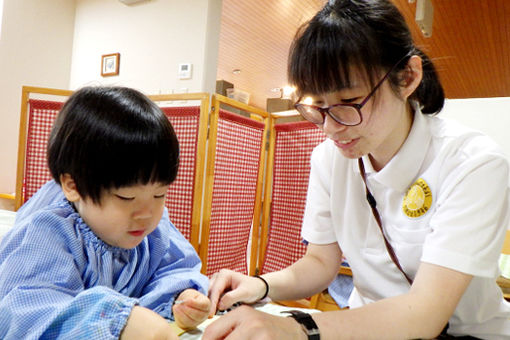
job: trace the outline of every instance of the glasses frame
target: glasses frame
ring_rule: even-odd
[[[388,77],[401,62],[408,57],[412,55],[412,53],[408,53],[395,64],[389,70],[384,76],[373,88],[367,96],[359,103],[342,103],[334,104],[328,107],[323,108],[318,106],[299,103],[302,98],[300,98],[294,107],[305,119],[315,124],[324,124],[326,114],[330,117],[337,123],[346,126],[356,126],[362,123],[363,119],[361,110],[365,104],[366,104]],[[357,112],[359,117],[359,122],[351,124],[343,122],[337,117],[334,116],[330,111],[330,109],[341,106],[354,108]],[[320,122],[311,121],[301,112],[300,107],[313,109],[319,112],[322,117],[322,121]]]

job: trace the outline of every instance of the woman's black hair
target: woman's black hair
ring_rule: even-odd
[[[423,78],[419,86],[410,98],[418,101],[422,107],[422,112],[429,114],[439,112],[444,104],[444,93],[436,71],[430,59],[414,45],[411,34],[404,18],[395,6],[388,0],[330,0],[313,18],[299,29],[290,50],[288,69],[289,82],[296,86],[298,96],[305,94],[321,94],[338,91],[350,86],[350,69],[357,68],[362,71],[372,86],[379,80],[381,70],[389,70],[404,57],[409,54],[394,70],[389,77],[389,81],[395,93],[403,79],[397,75],[405,68],[411,55],[418,55],[422,58]]]
[[[170,122],[158,106],[143,94],[133,89],[122,87],[84,87],[70,96],[59,113],[51,133],[48,145],[48,165],[55,182],[60,183],[60,174],[70,174],[76,184],[77,190],[81,197],[90,199],[96,203],[100,203],[103,190],[138,184],[157,183],[169,184],[176,178],[179,159],[179,147],[177,138]]]

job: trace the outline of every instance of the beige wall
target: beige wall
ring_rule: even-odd
[[[460,99],[453,99],[447,100],[441,115],[458,121],[467,126],[478,130],[491,137],[502,147],[506,154],[507,158],[510,158],[510,134],[507,132],[510,125],[510,97],[498,97],[496,98],[482,98]]]
[[[184,88],[189,92],[203,91],[214,84],[216,72],[216,57],[206,56],[211,48],[206,48],[208,34],[215,41],[212,48],[217,50],[221,9],[221,0],[154,0],[128,6],[116,0],[78,0],[77,4],[70,87],[74,89],[87,84],[120,84],[137,88],[147,93],[160,93],[182,92]],[[101,54],[121,53],[119,77],[100,77]],[[192,79],[182,80],[177,79],[178,63],[193,63]],[[215,77],[211,80],[205,77],[207,68],[213,69]]]
[[[189,92],[205,91],[212,92],[215,88],[218,43],[222,0],[152,0],[129,6],[115,0],[4,0],[4,17],[0,44],[0,193],[14,192],[15,186],[21,86],[26,85],[70,89],[75,89],[85,85],[110,84],[130,86],[150,94],[180,92],[184,87]],[[102,78],[100,74],[101,54],[121,53],[120,76]],[[184,80],[177,79],[178,63],[193,63],[192,79]]]
[[[4,0],[3,19],[0,40],[0,166],[0,193],[13,192],[15,188],[15,174],[16,170],[21,90],[22,85],[27,85],[62,88],[67,88],[69,83],[75,7],[75,0]]]

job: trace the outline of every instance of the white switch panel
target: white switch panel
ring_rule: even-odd
[[[192,69],[192,64],[190,63],[181,63],[180,65],[179,63],[178,74],[178,78],[181,79],[191,79]]]

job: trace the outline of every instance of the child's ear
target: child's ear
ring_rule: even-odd
[[[75,181],[73,179],[70,174],[65,173],[67,174],[61,174],[60,177],[60,182],[63,192],[65,196],[70,202],[74,202],[78,201],[81,197],[77,190]]]

